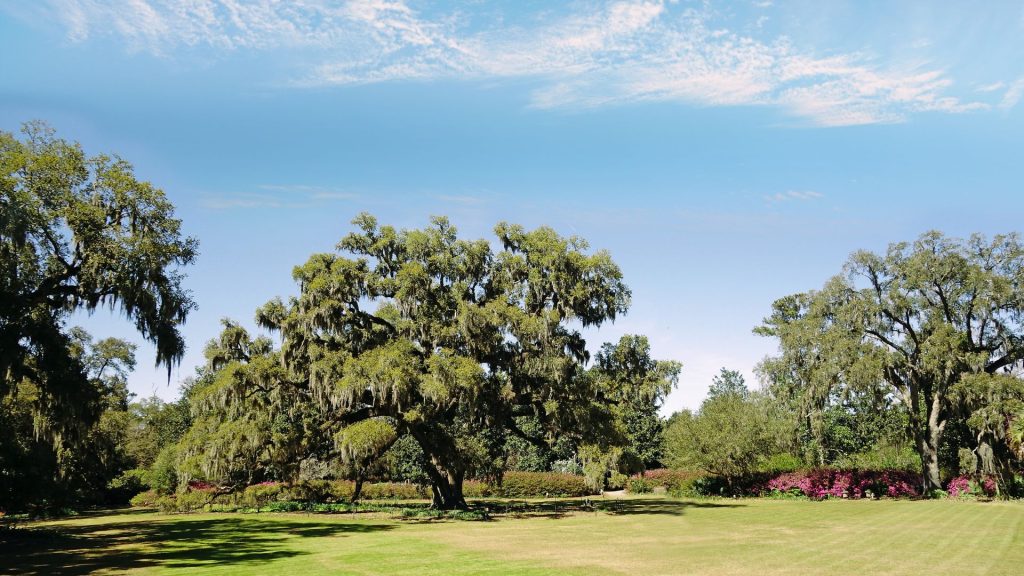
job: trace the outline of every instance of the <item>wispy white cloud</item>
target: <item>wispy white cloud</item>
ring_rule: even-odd
[[[948,94],[953,82],[943,70],[925,65],[901,66],[879,62],[861,53],[816,54],[813,47],[795,47],[787,37],[757,38],[714,24],[710,10],[687,9],[669,1],[625,0],[591,5],[536,26],[470,29],[463,14],[426,18],[401,0],[352,0],[341,4],[318,0],[249,3],[233,0],[49,0],[64,21],[69,39],[82,42],[102,30],[122,37],[131,49],[165,54],[180,46],[207,46],[224,49],[312,48],[316,55],[306,69],[289,83],[296,86],[363,84],[396,80],[530,78],[540,81],[530,100],[534,108],[591,107],[642,101],[675,101],[707,106],[737,105],[778,107],[815,125],[834,126],[904,121],[910,113],[925,111],[959,113],[987,108],[990,104],[963,101]],[[1021,96],[1011,89],[1002,102],[1011,106]],[[754,2],[754,6],[767,9],[772,2]]]
[[[1013,82],[1007,89],[998,105],[1000,109],[1008,110],[1016,106],[1024,94],[1024,77],[1022,77]]]
[[[266,184],[257,186],[258,192],[241,192],[210,194],[200,197],[200,206],[213,210],[280,208],[307,208],[316,205],[339,201],[352,200],[359,198],[358,194],[333,188],[316,186],[287,184]]]
[[[1006,83],[1001,81],[996,82],[979,86],[974,90],[977,92],[984,93],[988,93],[997,91],[1002,89],[1006,87]]]
[[[819,199],[825,196],[822,193],[810,190],[803,191],[793,190],[792,190],[764,196],[765,200],[770,203],[776,203],[792,201],[806,201]]]

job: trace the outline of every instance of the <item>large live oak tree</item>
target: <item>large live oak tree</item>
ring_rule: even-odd
[[[988,442],[994,435],[983,430],[986,389],[1010,391],[1015,387],[1003,385],[1005,373],[1018,366],[1024,357],[1024,251],[1016,235],[996,236],[990,240],[978,234],[965,240],[946,237],[937,232],[928,232],[913,243],[893,243],[883,256],[864,251],[853,254],[842,272],[820,290],[784,297],[773,304],[773,312],[755,332],[780,339],[780,356],[764,361],[762,372],[803,399],[805,411],[824,404],[830,393],[845,387],[864,389],[883,387],[896,395],[908,411],[913,438],[920,457],[924,490],[941,488],[939,452],[944,432],[952,419],[962,419],[979,430],[978,443]],[[1011,423],[1008,417],[999,426],[1005,428]]]
[[[181,234],[181,223],[162,191],[135,177],[131,165],[119,158],[102,155],[88,157],[79,145],[56,137],[44,123],[26,124],[22,138],[0,131],[0,398],[13,396],[21,384],[34,387],[32,408],[41,431],[53,439],[56,448],[83,435],[98,416],[97,388],[89,384],[88,369],[64,323],[74,311],[107,307],[119,311],[133,322],[143,337],[155,345],[157,362],[170,368],[184,354],[184,343],[178,328],[195,305],[181,284],[180,268],[193,262],[198,242]],[[0,413],[0,425],[8,419]]]
[[[256,317],[262,326],[280,332],[282,361],[287,373],[278,380],[304,384],[312,400],[329,409],[328,423],[342,457],[363,462],[404,434],[413,437],[426,455],[434,505],[440,508],[465,507],[462,486],[466,475],[486,470],[501,444],[490,440],[496,432],[515,434],[540,445],[562,435],[581,438],[613,434],[614,418],[604,380],[588,377],[583,367],[588,355],[580,328],[599,325],[625,312],[630,296],[619,269],[606,252],[587,253],[587,244],[577,237],[563,238],[547,227],[531,231],[503,223],[495,228],[500,250],[483,240],[462,240],[445,218],[435,218],[430,228],[398,231],[364,214],[353,221],[359,230],[344,237],[338,246],[340,254],[316,254],[293,272],[301,293],[286,303],[276,299],[261,308]],[[535,416],[541,424],[539,434],[527,434],[515,424],[520,416]]]

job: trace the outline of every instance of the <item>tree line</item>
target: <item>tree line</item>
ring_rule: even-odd
[[[463,238],[445,217],[422,229],[398,230],[362,213],[333,252],[315,254],[292,270],[298,294],[271,300],[254,311],[255,332],[230,319],[205,349],[205,360],[176,402],[133,401],[124,384],[135,363],[133,345],[114,339],[97,340],[67,323],[73,312],[105,306],[120,311],[157,350],[157,363],[170,368],[185,352],[179,328],[196,306],[182,284],[199,242],[184,235],[164,192],[136,178],[129,163],[115,156],[86,156],[80,145],[60,139],[47,126],[33,122],[19,136],[0,132],[0,486],[0,509],[92,502],[148,486],[170,491],[196,480],[233,488],[268,480],[347,477],[357,482],[382,477],[427,483],[436,508],[464,508],[463,482],[469,478],[499,479],[506,469],[583,472],[598,489],[651,466],[678,466],[732,478],[759,467],[808,465],[907,466],[915,458],[925,491],[941,488],[943,477],[961,471],[993,475],[1009,486],[1019,472],[1024,391],[1017,373],[1024,358],[1021,319],[1024,308],[1024,255],[1016,235],[960,240],[933,231],[910,243],[893,244],[884,256],[859,251],[823,288],[779,299],[756,332],[779,341],[779,352],[756,367],[763,386],[751,392],[738,372],[722,369],[699,410],[678,412],[665,422],[657,413],[678,379],[681,364],[652,358],[646,337],[634,334],[604,345],[591,357],[581,331],[614,320],[628,310],[631,294],[610,254],[594,250],[582,239],[505,223],[496,225],[493,240]]]

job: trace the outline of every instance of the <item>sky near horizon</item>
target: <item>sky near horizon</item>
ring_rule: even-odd
[[[178,382],[193,373],[223,316],[251,325],[254,309],[272,297],[295,293],[290,270],[314,252],[330,251],[362,210],[400,228],[423,227],[432,215],[448,215],[464,236],[489,238],[498,220],[552,228],[610,251],[634,293],[630,314],[587,334],[591,350],[628,332],[648,335],[655,357],[683,362],[680,386],[668,399],[664,412],[698,406],[719,367],[738,369],[754,384],[753,368],[776,344],[751,333],[777,297],[822,286],[857,248],[878,251],[934,228],[958,236],[1019,231],[1024,204],[1024,2],[654,2],[417,1],[55,0],[32,2],[0,1],[0,130],[15,131],[28,119],[42,119],[91,153],[114,152],[134,163],[137,175],[164,189],[202,252],[186,281],[199,306],[182,329],[190,350],[167,384],[165,371],[152,368],[153,350],[144,343],[129,388],[141,395],[176,396]],[[126,321],[99,313],[79,320],[97,337],[114,335],[142,343]]]

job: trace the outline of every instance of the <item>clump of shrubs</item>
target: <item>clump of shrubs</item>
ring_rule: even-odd
[[[980,478],[976,478],[966,475],[962,475],[953,478],[948,483],[946,492],[950,498],[966,499],[982,497],[990,498],[995,496],[998,490],[997,480],[991,476],[984,476]]]
[[[579,497],[595,494],[593,490],[589,488],[583,476],[550,472],[506,472],[500,485],[493,485],[489,487],[489,495],[498,497],[513,498],[554,497]]]
[[[137,494],[130,499],[130,506],[135,507],[152,508],[157,506],[157,502],[161,496],[154,490],[150,489]]]
[[[739,477],[728,478],[681,470],[657,469],[647,471],[630,479],[627,488],[630,492],[639,494],[662,489],[671,496],[681,497],[734,496],[754,496],[780,498],[808,498],[812,499],[843,498],[852,499],[878,497],[920,497],[920,476],[913,472],[902,470],[842,470],[826,468],[785,471],[778,470],[755,472]]]
[[[644,494],[653,492],[653,485],[646,479],[642,476],[633,476],[628,479],[626,485],[626,489],[629,493],[636,494]]]
[[[645,493],[641,491],[653,492],[659,489],[664,490],[667,494],[677,497],[693,497],[705,495],[694,486],[706,476],[704,474],[688,471],[661,468],[644,471],[643,475],[634,476],[635,486],[628,486],[627,490],[634,493]]]
[[[773,496],[802,496],[813,499],[840,498],[857,499],[867,497],[919,497],[920,476],[909,471],[891,470],[851,470],[813,469],[777,474],[763,483],[753,486],[751,491],[754,495]]]
[[[176,492],[162,494],[155,490],[142,492],[131,499],[131,505],[139,507],[155,507],[164,512],[221,511],[283,512],[303,510],[312,512],[353,511],[351,500],[355,490],[355,483],[347,480],[310,480],[289,484],[278,482],[263,482],[248,486],[240,490],[228,491],[208,483],[194,481]],[[506,498],[575,497],[594,495],[582,476],[550,472],[507,472],[501,482],[490,483],[476,480],[467,480],[462,488],[466,498],[501,497]],[[429,498],[427,487],[409,483],[377,482],[363,484],[359,500],[375,502],[421,500]],[[360,511],[367,506],[359,505]]]

